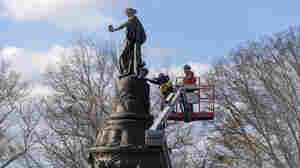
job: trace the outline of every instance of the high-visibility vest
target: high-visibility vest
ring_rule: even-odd
[[[160,89],[162,93],[166,93],[167,92],[171,89],[172,85],[171,81],[169,79],[169,81],[164,83],[160,85]]]
[[[195,84],[196,82],[196,78],[194,77],[194,73],[191,71],[187,72],[189,73],[184,77],[184,84]]]

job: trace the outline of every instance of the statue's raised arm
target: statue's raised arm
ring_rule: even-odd
[[[126,28],[126,38],[124,42],[124,46],[120,54],[119,61],[119,68],[121,77],[127,76],[130,75],[139,75],[139,70],[145,65],[142,60],[141,55],[141,48],[142,44],[146,41],[146,34],[143,26],[136,15],[137,12],[136,9],[131,8],[127,8],[125,11],[126,16],[127,15],[128,19],[125,23],[120,25],[120,26],[115,28],[111,25],[110,24],[108,28],[110,32],[112,32],[120,30],[124,28]]]

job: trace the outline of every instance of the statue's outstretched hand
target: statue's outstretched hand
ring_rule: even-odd
[[[111,25],[109,25],[108,28],[109,32],[113,32],[114,30],[113,26]]]

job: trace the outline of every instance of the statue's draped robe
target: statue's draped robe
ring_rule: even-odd
[[[139,20],[136,16],[134,16],[129,18],[127,22],[124,24],[126,27],[126,38],[124,42],[125,43],[123,48],[121,51],[119,61],[119,66],[120,74],[123,75],[129,75],[134,74],[138,75],[138,70],[142,63],[141,54],[141,46],[144,42],[146,39],[145,32],[143,26]]]

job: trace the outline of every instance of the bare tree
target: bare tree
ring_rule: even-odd
[[[291,168],[295,168],[300,166],[300,144],[299,131],[300,127],[299,102],[300,56],[300,31],[299,27],[293,27],[288,30],[273,35],[264,37],[260,40],[247,42],[233,50],[230,55],[219,63],[215,65],[215,72],[212,77],[216,80],[218,85],[217,89],[218,101],[221,110],[217,112],[223,114],[225,120],[220,120],[221,123],[219,129],[220,137],[214,140],[217,144],[231,151],[229,156],[233,162],[232,167],[255,167],[260,168],[264,167]]]
[[[11,167],[16,167],[20,166],[20,162],[26,155],[30,155],[30,152],[33,151],[33,146],[34,142],[33,137],[33,133],[37,124],[39,117],[31,115],[31,113],[25,109],[23,105],[26,101],[27,97],[26,97],[29,92],[28,85],[27,83],[22,81],[20,74],[19,74],[12,70],[12,67],[8,60],[4,60],[3,55],[0,55],[0,119],[0,168]],[[26,108],[30,106],[26,106]]]
[[[14,154],[3,166],[7,166],[11,164],[10,168],[11,167],[30,168],[39,168],[43,167],[43,163],[40,159],[40,155],[38,154],[42,151],[40,149],[41,147],[38,142],[38,137],[37,135],[39,131],[40,127],[42,127],[40,111],[41,111],[40,107],[40,101],[34,98],[28,98],[23,103],[18,104],[16,112],[13,120],[15,125],[12,130],[13,140],[10,144],[11,146],[10,152],[13,152]]]
[[[40,134],[40,143],[45,151],[45,156],[51,167],[80,168],[87,167],[88,159],[88,155],[87,148],[92,146],[95,142],[98,130],[103,127],[104,121],[112,109],[111,105],[114,88],[114,83],[116,71],[116,67],[114,63],[114,59],[116,55],[115,50],[112,46],[97,43],[92,40],[80,40],[75,43],[71,55],[62,55],[63,61],[55,67],[49,69],[45,76],[45,82],[53,91],[53,95],[46,98],[44,102],[46,111],[44,117],[49,129]]]
[[[201,123],[185,124],[180,121],[180,124],[174,125],[169,127],[167,131],[168,135],[168,140],[169,148],[172,150],[171,155],[173,166],[175,168],[179,167],[192,168],[213,168],[213,162],[215,162],[215,157],[211,156],[209,147],[211,143],[208,138],[209,134],[212,130],[207,129],[209,128],[201,127]],[[206,132],[203,136],[199,135],[198,133],[203,131]]]

